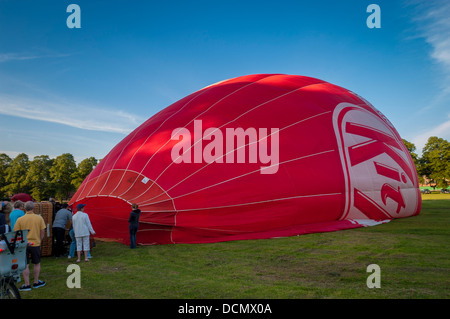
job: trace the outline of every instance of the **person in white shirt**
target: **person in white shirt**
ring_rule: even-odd
[[[85,261],[89,261],[88,257],[88,253],[90,249],[90,245],[89,238],[90,234],[95,235],[95,232],[92,226],[88,215],[84,211],[85,204],[77,204],[77,213],[73,215],[72,220],[73,228],[76,240],[77,246],[77,258],[78,256],[77,262],[80,262],[81,255],[81,251],[84,251]]]

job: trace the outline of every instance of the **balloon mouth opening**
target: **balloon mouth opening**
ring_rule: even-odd
[[[171,232],[175,222],[176,213],[173,201],[164,189],[156,183],[145,176],[136,172],[124,170],[115,169],[91,179],[81,186],[69,204],[75,206],[80,203],[86,204],[85,211],[89,216],[97,238],[104,238],[115,241],[121,241],[129,244],[129,227],[128,220],[133,204],[137,204],[141,212],[137,237],[137,243],[144,244],[166,242],[171,243]]]

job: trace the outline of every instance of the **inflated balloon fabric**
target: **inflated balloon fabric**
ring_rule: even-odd
[[[84,181],[69,204],[83,203],[98,237],[129,242],[128,221],[132,203],[138,204],[141,211],[137,241],[141,244],[201,243],[233,240],[270,238],[361,227],[386,222],[394,218],[406,217],[420,214],[421,202],[416,171],[410,155],[392,124],[368,102],[351,91],[315,78],[293,75],[271,74],[259,74],[239,77],[214,84],[189,95],[157,113],[133,131],[111,150]]]

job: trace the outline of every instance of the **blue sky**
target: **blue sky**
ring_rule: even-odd
[[[251,1],[126,1],[62,0],[46,1],[0,0],[0,151],[13,157],[20,153],[26,153],[32,158],[37,155],[57,156],[63,153],[72,153],[77,161],[91,156],[102,158],[131,131],[160,110],[187,95],[215,82],[247,74],[264,73],[285,73],[315,77],[349,89],[364,97],[389,118],[402,137],[416,144],[419,152],[431,135],[450,139],[450,3],[446,1],[383,0]],[[67,6],[73,2],[81,7],[81,29],[71,29],[66,26]],[[381,29],[371,29],[366,26],[367,6],[373,2],[381,8]]]

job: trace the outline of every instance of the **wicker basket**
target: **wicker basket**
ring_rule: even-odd
[[[53,211],[53,204],[50,202],[35,202],[34,213],[39,215],[43,218],[45,223],[47,227],[43,240],[41,242],[41,256],[52,256],[52,247],[53,237],[52,233]]]

